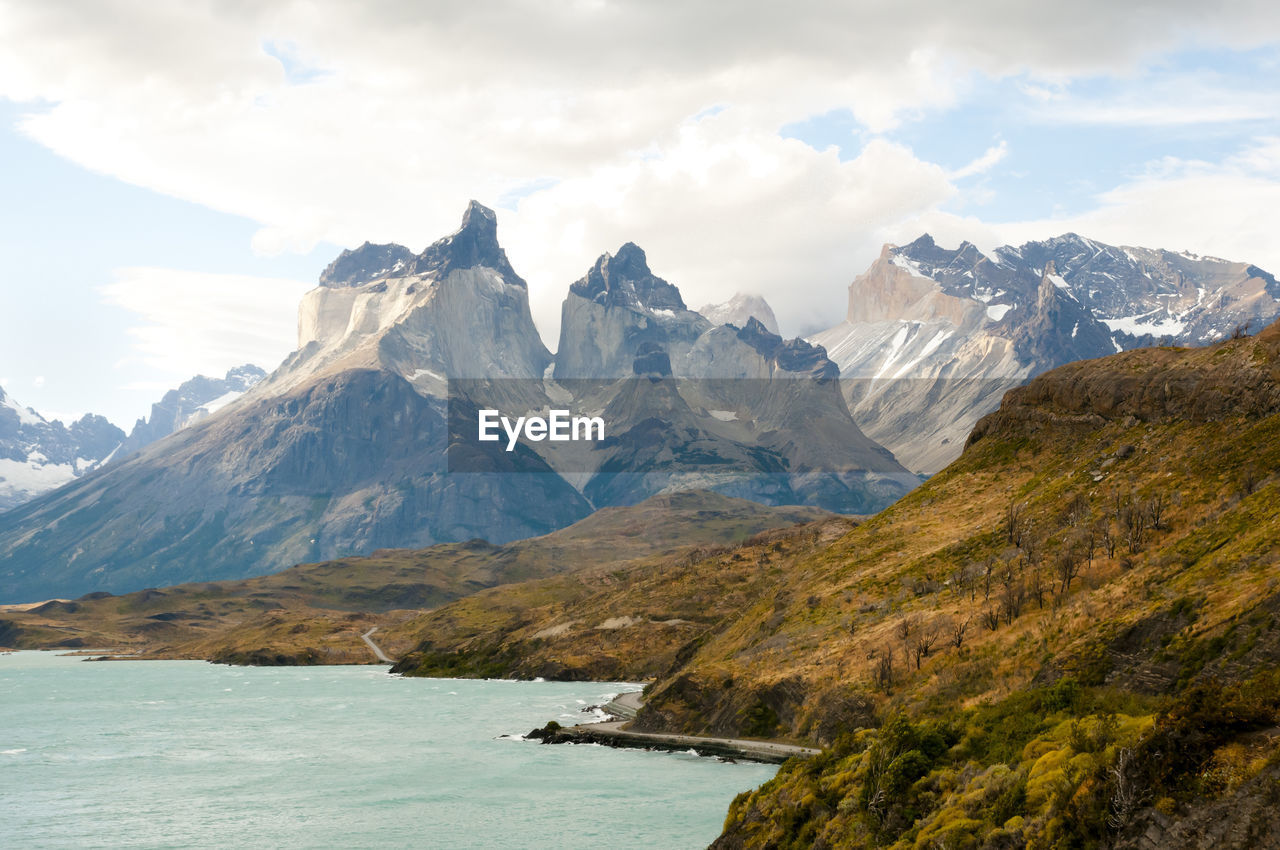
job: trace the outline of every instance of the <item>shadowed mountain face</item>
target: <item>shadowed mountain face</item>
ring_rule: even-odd
[[[1280,315],[1280,286],[1271,275],[1249,264],[1159,250],[1110,246],[1072,234],[985,254],[968,242],[953,250],[942,248],[926,235],[903,247],[886,246],[879,259],[850,285],[847,321],[813,337],[838,365],[853,415],[867,434],[890,448],[909,469],[934,473],[957,456],[968,432],[981,416],[997,407],[1005,391],[1054,366],[1154,344],[1199,345],[1230,336],[1237,327],[1249,324],[1256,330]]]
[[[774,503],[802,503],[844,512],[874,512],[918,482],[858,430],[839,393],[834,367],[819,348],[775,336],[754,321],[744,328],[718,327],[686,308],[677,288],[651,273],[642,250],[632,244],[602,258],[567,294],[563,350],[554,361],[532,325],[526,287],[498,245],[495,213],[473,202],[458,231],[415,255],[399,246],[366,244],[335,259],[299,307],[299,347],[280,368],[216,412],[69,486],[0,516],[0,602],[266,574],[300,562],[481,537],[497,544],[559,529],[604,506],[632,504],[661,491],[703,487]],[[553,407],[606,415],[608,437],[584,444],[522,441],[508,452],[504,443],[477,441],[477,411],[491,407],[513,417],[545,413]]]

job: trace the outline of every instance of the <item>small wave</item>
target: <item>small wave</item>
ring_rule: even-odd
[[[19,748],[15,749],[0,750],[0,755],[15,755],[27,752],[27,748]]]

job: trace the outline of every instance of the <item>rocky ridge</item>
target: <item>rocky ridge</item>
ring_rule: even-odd
[[[886,246],[878,260],[851,284],[845,322],[813,337],[840,367],[852,413],[867,434],[890,448],[910,469],[934,473],[957,456],[971,427],[981,416],[997,407],[1004,392],[1037,374],[1062,364],[1153,344],[1198,345],[1227,337],[1241,327],[1261,328],[1280,314],[1280,286],[1272,275],[1250,264],[1160,250],[1110,246],[1071,233],[1058,238],[985,253],[967,241],[955,249],[942,248],[926,235],[903,247]]]

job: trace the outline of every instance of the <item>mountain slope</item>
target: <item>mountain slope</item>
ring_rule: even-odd
[[[1197,345],[1230,336],[1238,326],[1260,328],[1280,315],[1280,286],[1273,276],[1249,264],[1158,250],[1110,246],[1072,234],[1045,241],[1001,248],[987,255],[966,241],[955,250],[939,247],[927,234],[903,247],[886,246],[879,259],[850,285],[846,321],[813,337],[840,367],[852,413],[867,435],[890,448],[909,469],[933,473],[958,456],[965,436],[980,416],[996,408],[1005,391],[1032,376],[1064,363],[1165,341],[1172,344]]]
[[[828,755],[785,769],[774,782],[734,803],[720,846],[1082,846],[1128,841],[1150,828],[1156,836],[1188,835],[1194,824],[1230,827],[1212,819],[1214,800],[1254,812],[1231,847],[1247,847],[1258,826],[1276,827],[1264,798],[1280,748],[1270,730],[1280,722],[1280,475],[1280,325],[1256,336],[1200,349],[1141,349],[1056,369],[1009,393],[999,411],[981,420],[960,459],[890,508],[849,531],[830,526],[776,533],[663,570],[636,568],[613,575],[611,584],[567,592],[557,584],[551,599],[524,609],[519,600],[544,598],[545,582],[486,592],[423,617],[420,651],[401,662],[402,670],[555,671],[557,663],[658,673],[636,725],[643,729],[736,736],[785,737],[828,745]],[[661,642],[627,634],[674,618],[690,621],[685,633]],[[589,624],[633,622],[635,626],[589,630]]]
[[[697,546],[730,545],[766,529],[824,517],[823,511],[810,508],[772,508],[703,491],[656,497],[634,507],[607,508],[555,533],[499,546],[480,540],[442,544],[419,550],[381,550],[370,556],[302,565],[259,578],[154,588],[118,596],[99,592],[74,600],[0,611],[0,646],[28,649],[95,646],[148,657],[184,657],[255,663],[353,663],[373,660],[357,634],[377,625],[380,645],[396,654],[411,648],[400,624],[407,608],[428,609],[495,585],[569,573],[619,569],[641,561],[656,562],[678,559]]]

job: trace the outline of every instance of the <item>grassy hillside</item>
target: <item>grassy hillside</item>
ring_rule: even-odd
[[[412,623],[424,640],[402,668],[424,672],[588,675],[604,671],[657,677],[637,724],[643,728],[797,739],[829,746],[822,759],[790,766],[764,788],[735,802],[719,846],[1058,847],[1120,843],[1146,829],[1172,843],[1224,823],[1211,806],[1242,814],[1222,827],[1219,844],[1244,847],[1277,816],[1265,801],[1277,792],[1280,623],[1280,329],[1198,350],[1151,349],[1063,367],[1008,395],[1001,409],[979,423],[961,459],[888,510],[857,527],[823,523],[658,568],[642,565],[568,583],[560,578],[482,593]]]
[[[634,563],[681,557],[693,547],[734,543],[763,530],[829,515],[814,508],[774,508],[703,491],[656,496],[634,507],[603,509],[576,524],[546,536],[499,546],[480,541],[437,545],[423,550],[384,550],[369,556],[296,566],[273,575],[246,580],[189,584],[119,595],[96,593],[74,600],[0,609],[0,645],[18,648],[95,647],[153,657],[193,657],[240,663],[363,663],[374,659],[358,635],[378,626],[377,643],[395,658],[415,643],[400,627],[417,613],[498,584],[595,568],[617,569]]]

